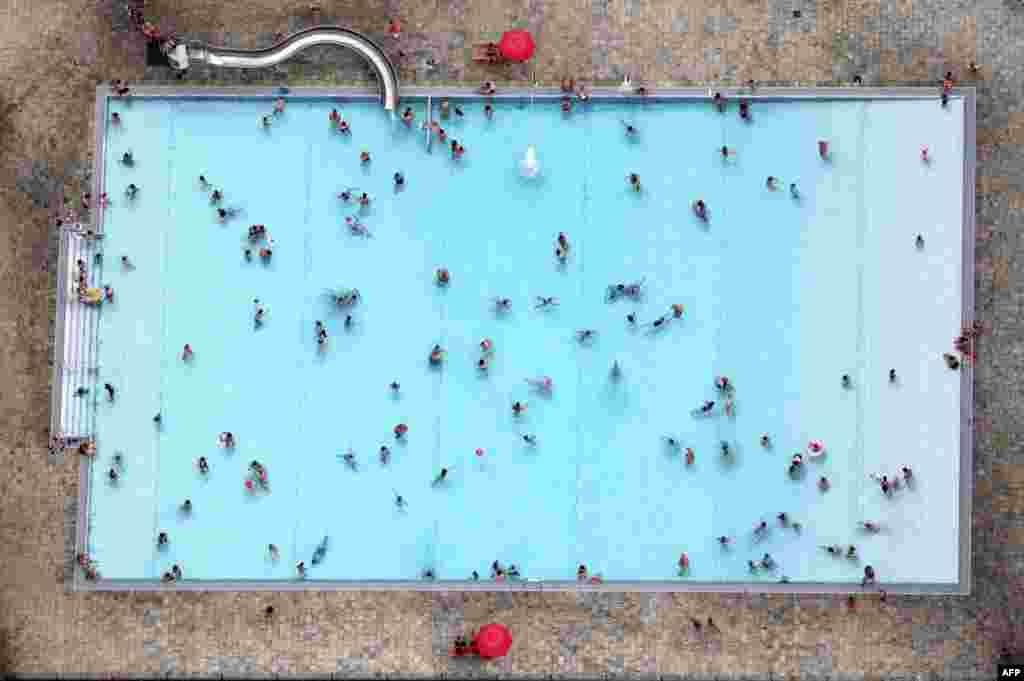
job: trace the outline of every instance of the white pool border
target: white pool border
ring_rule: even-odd
[[[77,568],[69,587],[75,591],[221,591],[386,591],[655,592],[841,594],[864,591],[859,583],[704,582],[676,580],[620,581],[609,580],[599,584],[585,584],[570,580],[498,582],[397,580],[184,580],[165,585],[157,580],[104,579],[89,583]],[[969,595],[972,582],[972,518],[974,479],[974,364],[964,362],[961,376],[959,503],[958,547],[959,551],[958,580],[954,583],[882,583],[877,586],[890,594]],[[759,88],[705,87],[658,88],[647,100],[710,102],[715,91],[730,99],[741,97],[753,100],[939,99],[938,87],[767,87]],[[976,91],[971,87],[954,89],[952,96],[964,98],[964,147],[962,239],[962,323],[974,322],[975,291]],[[309,98],[377,100],[375,87],[189,87],[144,85],[132,88],[133,96],[189,99],[277,97],[283,95]],[[103,187],[105,131],[110,95],[108,86],[100,84],[96,90],[94,166],[92,196],[99,197]],[[83,552],[88,544],[91,460],[80,457],[75,553]],[[59,415],[62,397],[60,357],[68,334],[74,330],[64,325],[59,294],[50,408]],[[493,99],[509,101],[558,99],[564,95],[558,88],[510,88],[499,91]],[[403,97],[479,98],[475,88],[405,87]],[[593,88],[592,100],[618,101],[641,98],[613,88]],[[96,205],[93,216],[98,232],[103,226],[103,206]],[[58,270],[58,294],[63,289]],[[57,417],[51,415],[51,431]]]

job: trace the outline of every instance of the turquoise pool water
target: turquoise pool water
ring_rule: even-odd
[[[151,98],[109,102],[124,121],[106,132],[104,278],[117,292],[101,317],[98,383],[117,386],[116,401],[98,401],[98,455],[91,484],[89,546],[107,579],[155,579],[177,562],[188,579],[295,579],[295,561],[305,560],[309,580],[408,580],[430,567],[442,579],[488,578],[491,561],[516,564],[525,578],[572,580],[580,563],[609,580],[856,582],[870,563],[883,581],[952,583],[957,577],[960,376],[941,363],[960,322],[963,105],[957,97],[943,110],[935,100],[755,102],[750,125],[701,103],[596,101],[565,116],[555,102],[496,102],[492,121],[477,100],[464,102],[465,117],[440,122],[468,150],[460,162],[368,101],[293,99],[267,132],[258,123],[273,101]],[[373,238],[351,236],[342,219],[355,211],[335,197],[348,186],[368,191],[374,200],[361,215]],[[363,296],[350,330],[322,294],[329,287],[358,287]],[[912,466],[919,485],[885,500],[868,472],[895,474],[903,463]],[[791,455],[813,438],[824,440],[828,453],[797,480],[786,474]],[[243,258],[247,227],[265,223],[275,243],[271,262]],[[643,301],[604,302],[607,284],[645,279]],[[656,334],[626,324],[631,311],[645,324],[675,303],[687,312]],[[199,174],[224,191],[223,206],[241,208],[241,215],[220,225]],[[268,468],[270,493],[247,494],[243,482],[252,459]],[[725,416],[712,380],[726,374],[736,385],[734,414]],[[529,144],[535,144],[542,174],[526,181],[517,167]],[[861,561],[831,558],[819,545],[856,543]],[[475,368],[482,338],[494,339],[495,353],[486,375]],[[327,114],[336,106],[353,126],[348,138],[331,130]],[[542,374],[555,381],[550,397],[532,393],[524,380]],[[572,245],[564,267],[553,256],[555,237],[564,230]],[[697,453],[693,466],[664,444],[670,434]],[[426,356],[436,342],[448,351],[443,369],[431,369]],[[326,351],[318,352],[313,321],[324,320],[331,336]],[[114,453],[126,459],[118,485],[105,480]],[[706,400],[718,400],[713,417],[696,419],[689,412]],[[778,566],[752,573],[747,564],[767,552]],[[855,529],[861,519],[882,522],[885,531],[870,536]],[[512,311],[496,316],[489,301],[498,296],[512,299]],[[556,309],[534,311],[534,296],[558,296]],[[265,324],[253,328],[254,297],[267,307]],[[689,207],[701,197],[711,218],[703,225]],[[236,434],[234,451],[216,446],[221,430]],[[803,526],[798,533],[775,522],[781,510]],[[396,444],[391,429],[401,421],[410,427],[405,443]],[[320,565],[310,561],[324,535],[331,543]],[[586,347],[573,337],[583,327],[599,331]],[[351,447],[360,467],[350,471],[338,457]],[[438,266],[452,272],[447,289],[433,283]],[[831,161],[818,158],[817,139],[830,140]],[[751,528],[763,518],[771,529],[757,542]],[[639,172],[644,191],[633,192],[624,178]],[[675,564],[685,550],[691,569],[681,578]],[[376,460],[382,443],[393,450],[388,466]],[[444,485],[430,485],[442,466],[452,470]],[[405,100],[421,122],[426,101]],[[142,188],[134,202],[122,194],[130,181]],[[211,473],[202,477],[193,463],[206,455]],[[512,416],[514,400],[529,402],[525,416]],[[406,188],[394,192],[393,172],[404,172]],[[717,151],[723,143],[737,154],[726,164]],[[736,538],[724,552],[714,539],[721,534]],[[179,358],[185,342],[195,349],[191,363]],[[821,474],[833,484],[824,494],[815,484]],[[171,536],[167,548],[155,546],[160,530]],[[921,163],[920,145],[928,145],[933,162]],[[780,179],[778,192],[764,186],[769,174]],[[722,440],[732,448],[731,461],[718,454]],[[280,547],[280,560],[268,558],[267,544]],[[117,162],[130,149],[134,167]],[[627,138],[622,120],[640,132]]]

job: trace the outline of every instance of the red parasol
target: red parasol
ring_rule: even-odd
[[[506,655],[512,643],[512,637],[510,632],[504,625],[493,623],[482,626],[473,640],[481,657],[500,657]]]
[[[535,48],[535,44],[531,34],[527,30],[518,29],[504,32],[499,43],[499,50],[505,58],[514,61],[526,61],[533,55]]]

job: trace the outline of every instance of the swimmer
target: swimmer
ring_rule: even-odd
[[[219,207],[217,209],[218,221],[223,223],[230,219],[234,217],[239,213],[239,209],[235,208],[225,208]]]
[[[671,313],[675,319],[679,319],[683,316],[685,309],[683,305],[679,303],[675,303],[670,306]]]
[[[781,512],[776,515],[776,517],[782,527],[786,527],[789,522],[789,518],[787,512]]]
[[[132,151],[125,151],[121,158],[121,163],[126,166],[130,167],[134,165],[134,159]]]
[[[321,543],[315,548],[311,562],[314,566],[322,562],[326,554],[328,546],[328,538],[326,535]]]
[[[392,381],[388,386],[392,393],[397,394],[400,390],[400,383],[397,381]]]
[[[536,296],[535,298],[537,302],[534,309],[539,309],[551,307],[560,305],[559,304],[557,297],[550,297]]]
[[[769,448],[771,444],[770,438],[768,434],[762,434],[760,438],[760,443],[763,448]]]
[[[379,450],[379,460],[382,465],[387,465],[390,459],[391,453],[390,449],[386,445],[382,445]]]
[[[766,521],[762,520],[754,524],[753,533],[759,536],[768,531],[768,525]]]
[[[581,564],[577,570],[577,579],[581,581],[587,578],[588,573],[587,569],[585,565]]]
[[[460,106],[456,105],[454,107],[454,112],[457,117],[464,117],[464,112]]]
[[[629,123],[628,124],[625,120],[619,119],[624,128],[624,132],[627,137],[633,137],[638,134],[637,128],[633,124]]]
[[[455,140],[452,140],[450,147],[453,159],[457,160],[461,158],[465,152],[465,148]]]
[[[563,252],[567,254],[570,249],[570,244],[567,235],[563,232],[559,232],[556,241],[557,245]]]
[[[264,129],[268,129],[271,125],[272,120],[270,115],[265,115],[261,117],[261,125]]]
[[[406,502],[402,495],[398,494],[395,490],[394,503],[397,509],[402,510],[406,507]]]
[[[440,472],[434,479],[432,483],[433,486],[437,486],[441,484],[446,480],[449,470],[448,468],[441,468]]]
[[[858,556],[856,548],[854,545],[850,545],[846,552],[846,558],[852,560],[856,560]]]
[[[494,347],[493,341],[489,338],[485,338],[480,341],[479,345],[481,352],[486,354],[492,352]]]
[[[866,531],[871,532],[878,532],[882,529],[879,523],[872,521],[860,521],[858,524],[860,528]]]
[[[429,360],[431,364],[435,365],[439,364],[443,361],[445,353],[443,349],[439,344],[435,344],[432,349],[429,356]]]
[[[113,467],[111,467],[108,472],[108,477],[111,483],[117,482],[120,476],[117,470]]]
[[[715,92],[712,98],[713,104],[719,113],[724,113],[725,109],[725,99],[720,92]]]
[[[685,450],[685,461],[687,465],[692,465],[695,461],[695,453],[692,447]]]
[[[286,103],[284,97],[278,97],[275,101],[273,111],[274,115],[278,115],[283,114],[285,109]]]
[[[296,564],[296,572],[300,578],[304,578],[306,574],[306,570],[304,561],[298,561]]]
[[[664,328],[671,320],[668,314],[663,315],[648,323],[651,331],[656,331]]]
[[[961,364],[960,360],[955,355],[948,353],[944,353],[943,358],[948,368],[952,370],[956,370],[960,368]]]
[[[766,188],[773,191],[777,188],[777,179],[773,176],[768,176],[766,180]]]
[[[329,115],[329,121],[331,125],[336,126],[341,119],[340,115],[336,109],[332,109]]]
[[[749,103],[745,100],[741,100],[739,104],[739,114],[740,118],[744,120],[749,122],[750,120]]]
[[[511,308],[512,303],[511,299],[502,297],[496,297],[492,299],[495,312],[501,313],[509,311]]]
[[[187,514],[191,513],[192,509],[192,503],[190,499],[185,499],[181,506],[181,511]]]
[[[126,189],[126,194],[129,199],[135,199],[139,190],[139,187],[133,183],[130,183]]]
[[[797,200],[801,197],[795,183],[791,183],[789,188],[790,190],[790,194],[792,199]]]
[[[537,446],[537,439],[535,435],[529,434],[523,434],[522,439],[524,443],[530,446]]]
[[[731,455],[731,450],[730,446],[728,442],[723,439],[720,443],[720,452],[722,457],[726,458]]]
[[[841,378],[841,383],[842,387],[848,389],[852,386],[851,379],[849,374],[843,374]]]
[[[122,255],[120,259],[121,264],[123,268],[128,269],[134,269],[134,267],[128,256]]]
[[[566,114],[571,113],[572,109],[572,100],[567,96],[562,96],[560,107],[562,112]]]
[[[347,135],[351,133],[351,128],[348,122],[342,117],[337,124],[338,131],[342,134]]]
[[[168,535],[164,530],[158,533],[157,542],[158,546],[164,546],[169,543],[169,539]]]
[[[838,545],[821,545],[820,548],[826,551],[832,556],[839,556],[842,552],[842,548]]]
[[[579,343],[584,344],[594,339],[598,332],[593,329],[583,329],[576,332],[576,338]]]
[[[927,146],[922,146],[920,154],[922,162],[926,164],[930,163],[929,151]]]
[[[370,154],[366,149],[360,152],[359,158],[362,164],[369,163],[371,159]]]
[[[345,223],[349,228],[350,234],[355,236],[372,237],[372,234],[367,226],[354,216],[345,216]]]
[[[411,107],[407,107],[402,114],[402,119],[403,123],[407,126],[411,126],[415,119],[415,115]]]
[[[493,119],[494,113],[494,109],[492,105],[488,103],[487,105],[486,103],[483,110],[485,115],[488,119]]]
[[[405,180],[404,175],[400,172],[395,172],[393,176],[394,185],[397,187],[401,187],[405,185]]]
[[[735,151],[731,150],[727,146],[723,145],[719,150],[722,157],[723,161],[727,161],[730,155],[735,155]]]
[[[480,371],[486,371],[488,368],[488,359],[481,357],[477,362],[477,369]]]
[[[889,370],[889,382],[894,384],[897,380],[896,370],[894,368]]]
[[[826,476],[821,476],[818,481],[818,486],[819,490],[823,491],[827,491],[830,487],[830,482]]]
[[[924,249],[925,242],[923,237],[921,234],[917,234],[915,241],[915,245],[918,250]]]
[[[220,202],[223,198],[223,192],[218,189],[214,189],[211,193],[211,203],[215,203]]]
[[[718,537],[717,541],[721,547],[726,547],[733,542],[732,538],[728,536],[723,535]]]
[[[111,115],[111,124],[115,126],[119,126],[121,122],[121,115],[117,112],[113,112]]]
[[[258,298],[255,298],[253,302],[254,302],[254,324],[257,326],[261,326],[265,315],[265,309]]]
[[[530,387],[541,392],[550,393],[553,388],[553,381],[550,377],[545,375],[545,376],[524,379]]]
[[[438,268],[435,273],[435,280],[438,286],[447,286],[450,282],[450,274],[448,268]]]
[[[700,220],[705,221],[707,220],[707,211],[705,202],[701,199],[699,199],[693,203],[693,210],[695,214]]]
[[[113,402],[115,397],[115,389],[113,385],[109,383],[104,383],[104,389],[106,392],[108,397],[108,401]]]
[[[629,313],[626,317],[627,324],[632,327],[636,327],[637,321],[635,313]]]
[[[912,480],[913,474],[912,470],[909,466],[903,465],[900,470],[904,480],[908,483]]]
[[[268,554],[272,561],[278,561],[280,556],[279,548],[275,544],[271,543],[272,544],[268,544]]]
[[[209,471],[209,465],[207,459],[204,457],[200,457],[197,463],[200,473],[206,475]]]
[[[642,188],[639,175],[635,173],[630,173],[626,178],[628,182],[635,192],[640,192]]]
[[[678,450],[682,444],[675,437],[669,436],[663,436],[663,440],[668,447],[673,450]]]
[[[394,435],[396,440],[403,440],[409,429],[408,426],[404,423],[398,423],[393,429]]]
[[[714,407],[715,403],[714,401],[705,401],[700,407],[691,411],[691,415],[709,415],[712,411]]]
[[[182,355],[182,360],[189,361],[193,356],[193,350],[190,344],[186,343],[183,348]]]
[[[875,571],[872,566],[868,565],[864,567],[864,576],[862,580],[862,588],[868,584],[874,584],[876,580],[876,575]]]
[[[518,417],[525,413],[527,409],[526,403],[519,401],[515,401],[512,405],[512,411],[514,416]]]
[[[223,448],[230,449],[234,448],[235,444],[235,439],[232,432],[225,431],[218,435],[218,445]]]

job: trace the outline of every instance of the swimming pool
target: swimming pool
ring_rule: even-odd
[[[123,121],[104,132],[101,175],[112,204],[104,211],[99,278],[117,292],[100,314],[95,386],[98,455],[88,474],[88,548],[107,584],[154,580],[178,562],[186,580],[284,584],[297,579],[295,561],[305,560],[307,583],[417,580],[427,568],[442,580],[486,579],[495,558],[546,584],[573,580],[580,563],[612,583],[723,585],[856,585],[868,563],[885,583],[956,588],[962,573],[962,376],[941,361],[962,321],[966,101],[957,95],[942,109],[935,98],[754,99],[751,124],[692,99],[596,98],[564,115],[557,97],[498,97],[490,119],[477,98],[460,99],[465,116],[439,120],[438,97],[431,98],[432,116],[468,150],[459,162],[415,125],[407,128],[366,97],[313,97],[294,91],[267,131],[258,122],[273,106],[273,97],[162,96],[156,89],[129,101],[105,102]],[[336,198],[346,187],[370,192],[372,203],[358,214],[373,236],[352,236],[342,220],[357,210]],[[331,287],[357,287],[362,294],[350,329],[323,294]],[[275,241],[272,259],[244,258],[247,227],[264,223]],[[894,473],[910,465],[917,484],[886,499],[868,473]],[[203,174],[241,214],[221,225],[198,175]],[[605,302],[608,284],[644,280],[644,299]],[[267,467],[271,491],[253,495],[243,485],[253,459]],[[727,417],[712,381],[723,374],[736,384],[734,413]],[[526,180],[518,167],[529,144],[536,148],[541,174]],[[819,546],[856,544],[860,559],[833,558]],[[644,327],[676,303],[686,312],[657,330]],[[557,233],[566,231],[572,247],[564,264],[552,256]],[[524,379],[546,375],[555,381],[550,396],[531,391]],[[352,135],[339,135],[327,122],[333,107],[352,125]],[[486,373],[476,367],[484,337],[496,348]],[[662,439],[667,434],[696,451],[693,465]],[[331,340],[319,351],[313,321],[324,320]],[[125,460],[116,485],[106,479],[115,452]],[[827,446],[824,458],[811,460],[806,444],[817,437]],[[447,351],[440,370],[426,360],[435,342]],[[802,476],[786,472],[795,451],[807,457]],[[708,204],[709,221],[697,220],[690,206],[698,197]],[[428,99],[403,99],[422,123]],[[557,296],[558,307],[533,310],[536,296]],[[706,400],[718,401],[710,418],[690,416]],[[236,434],[234,450],[216,446],[221,430]],[[449,286],[437,287],[433,274],[442,266],[452,273]],[[862,519],[883,523],[877,535],[856,530]],[[310,559],[325,535],[331,539],[322,563]],[[256,297],[267,308],[263,325],[252,323]],[[495,314],[494,297],[511,298],[510,312]],[[359,465],[352,471],[339,457],[351,448]],[[594,341],[581,345],[575,332],[595,328]],[[406,442],[396,442],[391,429],[408,423]],[[386,467],[376,460],[381,444],[393,452]],[[829,141],[829,161],[819,158],[817,140]],[[201,476],[193,462],[207,456],[211,471]],[[686,551],[690,570],[680,576],[676,560]],[[638,172],[643,189],[635,193],[625,179]],[[452,471],[442,485],[430,484],[443,466]],[[129,182],[141,187],[133,202],[122,193]],[[112,403],[101,397],[107,381],[118,391]],[[763,518],[770,529],[759,539],[751,530]],[[768,552],[772,569],[749,569]],[[521,418],[511,412],[516,399],[529,404]],[[195,350],[191,362],[180,359],[185,342]],[[391,177],[397,170],[407,179],[398,192]],[[723,164],[721,145],[737,152]],[[134,165],[118,162],[130,149]]]

